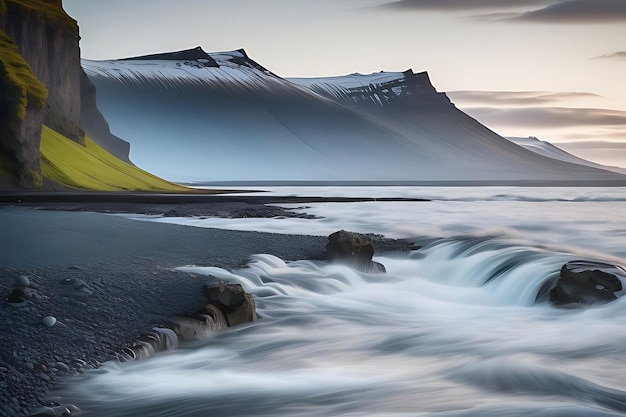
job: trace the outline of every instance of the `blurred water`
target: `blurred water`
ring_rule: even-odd
[[[246,269],[227,271],[210,266],[180,266],[180,271],[214,275],[228,282],[239,282],[256,299],[259,317],[256,323],[215,334],[212,338],[139,363],[110,364],[67,386],[62,395],[94,416],[547,416],[626,416],[626,297],[604,306],[570,310],[556,309],[538,295],[543,287],[555,280],[564,262],[582,258],[624,263],[626,237],[623,189],[508,189],[466,189],[428,189],[432,196],[447,194],[450,199],[423,203],[331,203],[314,205],[304,210],[325,217],[319,220],[265,219],[148,219],[211,227],[238,227],[280,232],[327,234],[340,228],[403,237],[430,237],[431,243],[416,252],[375,257],[387,267],[387,275],[362,274],[340,265],[303,260],[288,263],[270,255],[256,255]],[[421,190],[404,188],[403,192],[418,194]],[[369,192],[390,194],[390,188]]]

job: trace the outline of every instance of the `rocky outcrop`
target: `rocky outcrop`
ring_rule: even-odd
[[[610,302],[616,300],[618,296],[616,293],[622,290],[622,284],[621,279],[626,279],[626,271],[619,266],[598,262],[577,260],[566,263],[561,269],[559,278],[555,286],[550,293],[550,301],[555,305],[561,306],[575,304],[597,304]]]
[[[80,144],[85,144],[84,135],[86,131],[92,140],[115,156],[129,163],[129,144],[110,133],[109,127],[96,106],[95,89],[85,75],[80,64],[79,34],[77,22],[64,12],[61,0],[0,0],[0,127],[0,180],[8,179],[20,187],[37,188],[43,184],[40,166],[40,143],[42,131],[42,124]]]
[[[63,9],[60,0],[23,2],[16,0],[5,0],[7,8],[5,31],[18,46],[24,58],[29,64],[36,77],[47,87],[49,92],[44,114],[44,123],[54,130],[79,143],[83,144],[83,131],[80,126],[80,79],[81,71],[80,62],[79,35],[77,22],[68,16]]]
[[[215,306],[223,316],[226,322],[229,327],[256,321],[256,314],[255,303],[253,297],[245,292],[240,284],[233,284],[221,283],[217,286],[204,286],[204,294],[208,301],[205,309],[208,311],[215,311]]]
[[[30,67],[21,55],[18,47],[6,33],[0,29],[0,170],[16,178],[19,185],[28,188],[41,186],[42,181],[40,167],[39,149],[46,97],[48,93],[44,85],[35,77]]]
[[[216,285],[206,285],[203,290],[207,304],[201,309],[188,317],[178,317],[172,320],[167,327],[154,327],[150,332],[142,334],[131,344],[123,348],[118,358],[122,361],[144,359],[156,353],[177,347],[180,340],[193,340],[207,337],[214,331],[247,323],[254,322],[256,318],[256,309],[253,297],[244,291],[242,286],[238,284],[230,284],[222,282]]]
[[[80,71],[81,75],[80,92],[81,103],[80,116],[80,125],[84,130],[85,134],[105,150],[124,162],[131,163],[129,157],[130,147],[129,143],[114,135],[110,131],[109,125],[97,107],[96,102],[96,89],[81,67]]]
[[[385,266],[377,262],[372,261],[374,250],[372,239],[366,235],[340,230],[328,236],[328,243],[326,247],[327,256],[328,260],[338,262],[349,266],[363,272],[370,273],[386,273]]]

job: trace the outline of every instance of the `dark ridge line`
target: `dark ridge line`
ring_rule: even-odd
[[[213,195],[181,194],[131,193],[122,192],[108,193],[97,192],[89,193],[59,192],[12,192],[0,195],[0,203],[18,205],[22,203],[94,203],[107,202],[153,204],[182,204],[238,202],[256,204],[316,203],[327,202],[343,203],[358,202],[425,202],[431,200],[419,198],[399,198],[387,197],[383,198],[365,197],[309,197],[287,196],[244,196],[227,194]]]
[[[219,67],[219,64],[206,52],[199,46],[198,47],[190,49],[173,52],[158,53],[134,57],[122,58],[117,61],[134,61],[157,60],[172,60],[176,61],[185,60],[194,61],[199,59],[203,59],[207,60],[207,64],[212,67]]]

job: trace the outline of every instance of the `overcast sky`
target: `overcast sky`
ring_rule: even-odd
[[[577,155],[603,163],[626,166],[626,0],[177,0],[64,0],[64,8],[80,23],[82,57],[90,59],[112,59],[202,46],[208,52],[245,48],[251,58],[282,77],[326,76],[380,71],[427,70],[437,90],[448,92],[456,105],[503,136],[534,136],[553,142]]]

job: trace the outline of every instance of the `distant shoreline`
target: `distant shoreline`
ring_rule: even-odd
[[[484,187],[501,186],[524,187],[626,187],[626,174],[623,180],[608,181],[604,180],[572,181],[574,180],[469,180],[465,181],[461,180],[441,180],[427,181],[423,180],[389,181],[275,181],[209,181],[187,182],[177,182],[177,184],[183,185],[189,187],[266,187],[289,186],[344,186],[348,187],[369,186],[413,186],[436,187]]]

